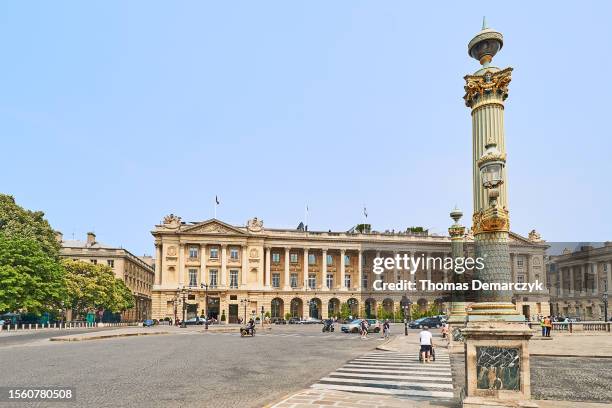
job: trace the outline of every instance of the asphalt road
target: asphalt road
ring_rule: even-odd
[[[369,340],[360,340],[358,335],[338,333],[321,333],[321,325],[309,326],[275,326],[270,334],[259,334],[253,338],[241,338],[233,334],[216,334],[187,331],[175,334],[109,339],[70,343],[43,341],[32,341],[22,346],[0,346],[0,359],[3,368],[0,374],[0,384],[6,386],[76,386],[77,403],[53,403],[52,407],[218,407],[259,407],[308,386],[354,357],[366,353],[381,343],[378,336],[371,336]],[[48,406],[43,403],[22,403],[10,405],[6,403],[0,406]]]
[[[102,328],[70,329],[43,329],[39,330],[9,331],[3,330],[0,334],[0,347],[15,345],[20,345],[39,340],[43,340],[58,336],[93,332],[111,330],[116,329],[113,327],[101,327]]]

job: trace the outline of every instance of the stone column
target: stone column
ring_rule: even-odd
[[[467,305],[465,301],[465,292],[461,291],[451,291],[451,302],[450,315],[448,321],[449,329],[448,344],[449,350],[457,351],[462,350],[464,345],[462,340],[463,338],[461,331],[465,326],[467,315],[466,309]],[[456,208],[451,211],[450,216],[454,220],[454,224],[448,229],[451,240],[451,257],[454,259],[459,258],[464,256],[464,243],[465,227],[459,223],[463,213]],[[453,271],[449,271],[452,277],[453,284],[462,284],[466,282],[465,273],[459,275]]]
[[[533,256],[529,254],[526,254],[525,258],[526,266],[525,264],[526,270],[526,271],[527,282],[532,282],[534,281],[533,272],[533,263],[532,258]]]
[[[502,49],[503,37],[501,33],[487,27],[484,21],[482,30],[475,35],[468,45],[468,54],[482,65],[475,73],[465,76],[464,99],[466,106],[470,108],[472,121],[473,213],[474,255],[485,260],[483,269],[477,271],[475,278],[485,283],[508,283],[512,280],[509,251],[509,215],[504,122],[504,103],[508,95],[512,68],[499,69],[491,67],[491,62],[496,53]],[[524,320],[512,302],[513,292],[509,290],[481,290],[468,312],[467,327],[462,330],[465,340],[465,362],[466,384],[462,407],[466,408],[519,405],[519,401],[531,399],[528,343],[533,334],[524,324]]]
[[[356,284],[352,285],[358,289],[362,289],[362,284],[363,264],[363,258],[362,251],[360,248],[358,251],[358,267],[357,280]]]
[[[563,285],[564,285],[563,278],[563,268],[558,265],[557,271],[559,279],[558,278],[559,285],[559,289],[558,296],[561,297],[562,297],[564,292]]]
[[[220,284],[222,288],[223,287],[229,286],[227,275],[227,245],[222,243],[221,248],[221,280]]]
[[[426,251],[424,260],[425,260],[424,268],[426,268],[426,270],[427,280],[431,281],[432,277],[432,273],[431,269],[427,266],[427,257],[428,259],[431,255],[431,253]]]
[[[247,246],[246,244],[241,246],[242,250],[242,257],[241,268],[242,270],[241,287],[245,289],[248,283],[248,265],[247,250]]]
[[[341,248],[340,253],[340,286],[339,284],[340,290],[345,290],[347,289],[345,285],[345,266],[346,268],[345,262],[345,258],[346,250]]]
[[[328,290],[327,285],[327,248],[323,248],[322,251],[322,269],[321,267],[322,273],[322,280],[321,289],[324,290]]]
[[[597,296],[599,293],[599,275],[598,264],[596,263],[592,263],[588,265],[590,266],[589,267],[593,268],[594,272],[593,295]]]
[[[510,256],[511,276],[512,282],[517,282],[516,263],[516,255],[515,253],[511,253]]]
[[[581,277],[580,288],[580,294],[581,296],[585,295],[588,290],[587,286],[587,282],[585,274],[585,265],[581,265],[580,268]]]
[[[267,246],[265,248],[265,289],[270,289],[271,285],[271,275],[270,271],[271,265],[271,247]],[[284,319],[284,314],[283,317]]]
[[[304,291],[308,290],[308,286],[309,264],[309,249],[310,248],[306,247],[303,252],[303,285],[304,283],[303,289]]]
[[[184,244],[180,243],[179,246],[179,255],[178,260],[179,264],[178,273],[178,283],[179,287],[184,285],[185,263],[185,248]]]
[[[569,268],[570,272],[570,296],[575,296],[575,290],[574,271],[574,266],[570,266]]]
[[[155,245],[156,250],[155,269],[155,279],[156,285],[163,285],[162,266],[162,258],[163,254],[162,245],[163,244],[159,243]]]
[[[206,244],[200,244],[199,254],[200,256],[200,277],[201,281],[200,283],[210,284],[210,279],[209,281],[207,272],[206,263]]]
[[[290,290],[290,284],[289,280],[290,270],[290,247],[285,247],[284,260],[284,275],[283,290]]]
[[[612,262],[608,262],[607,267],[607,272],[606,287],[604,288],[608,293],[610,296],[610,292],[612,283]]]

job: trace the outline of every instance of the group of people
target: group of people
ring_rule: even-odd
[[[548,316],[541,319],[540,323],[542,331],[542,337],[550,337],[551,331],[553,326],[552,324],[553,320],[552,320],[551,316]]]
[[[369,327],[370,329],[370,324],[367,319],[362,319],[360,323],[360,331],[361,339],[367,339],[368,331]],[[390,323],[388,319],[387,319],[383,322],[381,334],[382,338],[387,339],[390,337]]]

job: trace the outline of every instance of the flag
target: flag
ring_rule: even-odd
[[[215,196],[215,201],[216,205],[219,205],[220,204],[220,200],[219,200],[218,196]]]
[[[366,219],[368,217],[367,208],[364,206],[363,212]]]

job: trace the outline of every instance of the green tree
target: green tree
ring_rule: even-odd
[[[37,241],[44,252],[55,259],[59,258],[60,243],[56,239],[55,232],[44,217],[44,213],[40,211],[33,211],[27,210],[16,204],[12,196],[4,194],[0,194],[0,236],[10,239],[27,239]]]
[[[351,315],[351,311],[349,306],[348,303],[344,302],[341,304],[340,313],[340,317],[343,319],[347,319]]]
[[[63,270],[57,260],[44,251],[38,241],[28,238],[8,238],[0,234],[0,311],[27,311],[33,313],[39,313],[43,311],[60,309],[62,301],[66,299]]]
[[[122,280],[116,278],[111,268],[105,265],[100,265],[79,261],[63,260],[62,263],[66,271],[66,283],[68,295],[68,302],[77,315],[83,315],[89,310],[96,310],[101,308],[115,313],[134,307],[134,299],[132,294]]]

